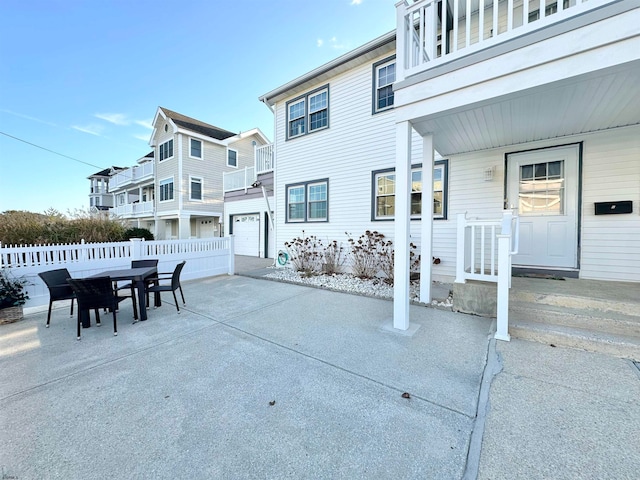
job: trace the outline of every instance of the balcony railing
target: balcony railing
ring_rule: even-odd
[[[148,162],[141,165],[130,168],[120,172],[110,178],[109,183],[109,190],[112,192],[122,187],[123,186],[136,183],[153,178],[154,170],[154,162]]]
[[[409,76],[461,57],[526,34],[585,12],[613,2],[616,0],[535,0],[529,1],[511,0],[406,0],[397,4],[397,63],[396,81],[401,81]]]
[[[112,213],[118,216],[125,217],[139,216],[154,213],[154,201],[145,201],[147,202],[131,203],[117,206],[112,209]]]
[[[259,174],[273,171],[274,169],[275,158],[274,153],[274,148],[273,144],[269,144],[258,147],[255,147],[255,169],[256,174]]]
[[[245,167],[245,169],[232,172],[223,172],[223,192],[245,189],[245,193],[256,180],[255,167]]]

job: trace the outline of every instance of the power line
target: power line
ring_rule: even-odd
[[[86,165],[100,169],[104,168],[78,159],[49,149],[41,146],[11,135],[4,132],[0,131],[0,134],[4,135],[13,139],[54,154],[61,156]]]

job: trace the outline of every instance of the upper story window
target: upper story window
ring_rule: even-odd
[[[238,152],[235,150],[229,148],[227,151],[227,166],[233,167],[237,167],[238,165]]]
[[[191,138],[190,141],[190,154],[189,152],[190,157],[195,158],[201,159],[202,157],[202,141],[195,139]]]
[[[159,146],[159,160],[162,161],[173,157],[173,139],[172,139],[165,142]]]
[[[286,103],[287,115],[287,139],[293,138],[317,131],[328,127],[329,117],[329,87],[327,85]]]
[[[160,193],[160,197],[159,201],[162,202],[166,201],[170,201],[174,199],[174,185],[173,177],[159,181]]]
[[[328,180],[325,179],[286,186],[286,201],[287,223],[296,222],[324,222],[328,221]]]
[[[372,220],[393,220],[395,212],[395,190],[396,180],[394,168],[372,172]],[[433,219],[447,219],[447,176],[448,160],[435,161],[433,176],[433,188],[434,196]],[[412,167],[411,178],[411,201],[410,210],[411,218],[416,219],[421,218],[422,198],[422,170],[420,166]]]
[[[384,111],[392,108],[394,104],[394,99],[393,84],[395,81],[395,57],[390,57],[373,65],[373,113]]]
[[[190,200],[199,201],[203,201],[202,191],[202,187],[203,179],[199,177],[190,177]]]

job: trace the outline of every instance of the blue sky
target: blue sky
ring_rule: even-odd
[[[0,210],[26,210],[40,213],[51,207],[63,212],[88,208],[89,175],[113,165],[129,166],[149,152],[150,123],[159,105],[234,132],[258,127],[272,140],[274,122],[270,111],[257,100],[259,96],[395,28],[395,0],[246,0],[233,2],[218,0],[85,0],[1,0],[0,5],[0,185]]]

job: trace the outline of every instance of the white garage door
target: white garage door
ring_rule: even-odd
[[[235,247],[235,254],[240,255],[255,256],[259,256],[260,221],[258,215],[238,215],[233,217],[233,231]]]

